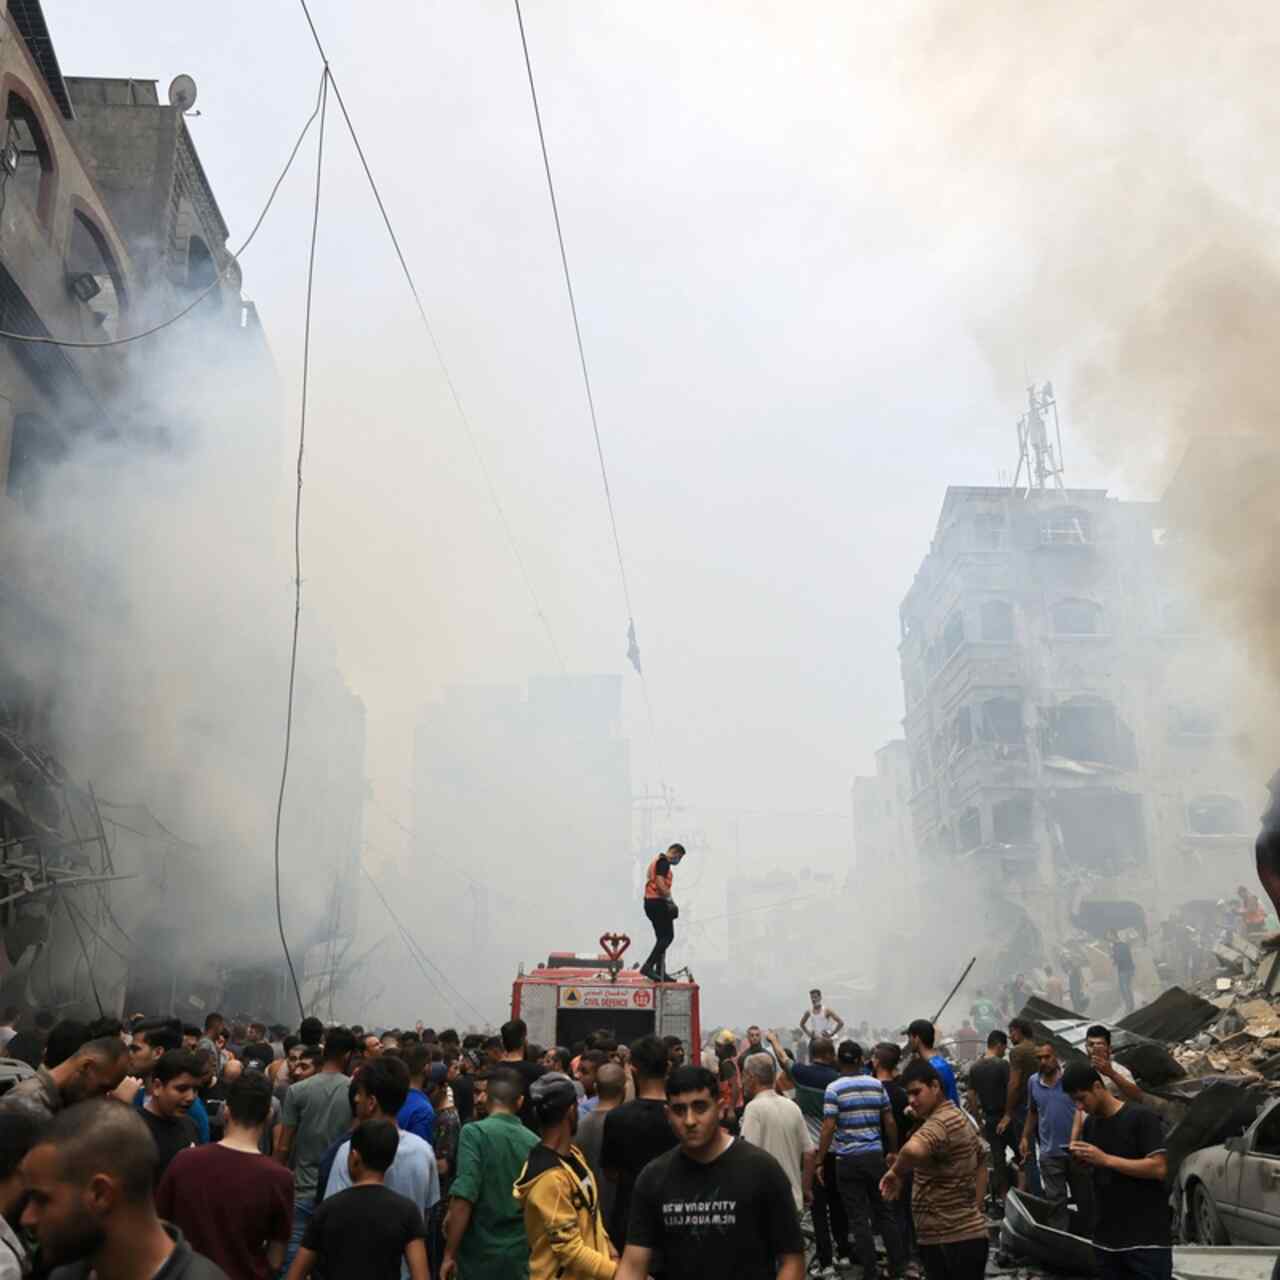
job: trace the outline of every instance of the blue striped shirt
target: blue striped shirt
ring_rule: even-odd
[[[881,1129],[881,1115],[890,1109],[889,1097],[881,1082],[868,1075],[843,1076],[826,1086],[823,1109],[824,1119],[835,1118],[837,1123],[833,1143],[836,1156],[842,1157],[883,1152]]]

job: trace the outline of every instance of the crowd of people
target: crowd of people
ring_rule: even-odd
[[[525,1024],[515,1019],[490,1036],[424,1028],[375,1032],[305,1019],[294,1034],[258,1023],[231,1025],[214,1013],[198,1028],[167,1019],[57,1023],[9,1035],[5,1053],[26,1053],[39,1069],[0,1097],[0,1280],[44,1275],[102,1280],[307,1280],[435,1280],[710,1280],[833,1279],[840,1267],[865,1280],[923,1275],[929,1280],[976,1280],[985,1273],[990,1225],[1010,1185],[1030,1187],[1052,1203],[1053,1225],[1092,1237],[1103,1276],[1168,1277],[1171,1260],[1162,1127],[1128,1071],[1112,1060],[1105,1026],[1090,1029],[1087,1061],[1066,1066],[1020,1017],[990,1032],[979,1060],[955,1063],[940,1049],[934,1023],[917,1019],[900,1035],[865,1044],[844,1036],[845,1023],[811,991],[803,1056],[790,1051],[774,1031],[722,1032],[692,1056],[679,1038],[646,1036],[624,1046],[602,1029],[577,1046],[531,1046]]]

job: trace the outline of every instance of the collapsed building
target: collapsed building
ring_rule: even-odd
[[[876,777],[854,782],[854,817],[860,854],[894,858],[893,876],[957,875],[978,890],[991,975],[1002,977],[1056,959],[1056,947],[1072,936],[1098,939],[1114,928],[1141,942],[1159,920],[1215,902],[1252,878],[1252,845],[1259,799],[1243,786],[1213,687],[1216,660],[1187,600],[1177,539],[1170,536],[1165,504],[1113,499],[1104,489],[1066,489],[1052,467],[1023,487],[949,487],[931,545],[900,608],[900,661],[905,704],[904,739],[881,750]]]
[[[182,452],[191,408],[172,387],[194,362],[234,370],[227,390],[279,441],[279,397],[271,358],[254,304],[243,296],[226,224],[186,122],[194,86],[180,76],[165,99],[153,80],[64,77],[40,0],[0,0],[0,96],[6,131],[0,151],[0,332],[53,343],[0,338],[0,1005],[49,1008],[59,1015],[125,1012],[125,1005],[196,1017],[215,1000],[261,1014],[288,1010],[282,965],[237,962],[235,937],[225,939],[225,963],[212,965],[189,947],[190,924],[178,904],[186,897],[208,916],[220,910],[202,866],[230,852],[206,844],[207,831],[172,832],[134,793],[104,797],[60,762],[81,754],[68,730],[88,700],[82,684],[91,630],[80,622],[116,605],[94,584],[94,566],[73,562],[41,502],[61,467],[97,448],[118,458]],[[333,666],[301,673],[300,717],[319,738],[342,730],[341,760],[299,761],[302,784],[334,799],[295,818],[295,840],[339,848],[330,897],[343,903],[300,927],[298,941],[313,976],[310,989],[331,999],[338,947],[351,943],[363,804],[364,710]],[[76,348],[141,332],[195,303],[191,316],[136,344]]]

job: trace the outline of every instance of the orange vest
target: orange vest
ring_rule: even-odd
[[[658,877],[657,868],[659,860],[667,855],[663,854],[653,859],[648,868],[645,885],[644,896],[645,900],[665,899],[670,896],[673,876],[670,871],[665,877]]]

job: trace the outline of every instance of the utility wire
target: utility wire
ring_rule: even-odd
[[[361,860],[360,868],[398,930],[402,939],[429,983],[449,1006],[457,1013],[461,1012],[456,1005],[429,974],[424,966],[428,965],[438,974],[440,978],[475,1015],[481,1024],[487,1025],[487,1020],[478,1008],[453,984],[439,967],[427,957],[402,923],[378,884]]]
[[[476,432],[464,407],[390,217],[362,144],[335,77],[306,0],[299,0],[314,42],[329,78],[333,91],[408,288],[459,418],[462,423],[475,455],[491,501],[498,515],[507,542],[532,605],[562,674],[567,674],[568,670],[548,617],[541,604],[504,507],[500,500]]]
[[[294,528],[295,578],[295,607],[292,632],[283,759],[275,820],[273,853],[276,914],[279,936],[299,1008],[300,1017],[306,1017],[300,986],[285,934],[282,911],[280,845],[282,817],[286,790],[292,736],[300,622],[302,577],[301,570],[300,541],[303,471],[308,405],[312,318],[316,253],[320,212],[329,75],[327,65],[321,80],[319,104],[320,120],[313,211],[306,286]]]
[[[597,455],[607,506],[624,599],[631,625],[634,630],[634,614],[608,474],[584,344],[546,140],[523,18],[520,0],[514,0],[522,48],[560,255]]]
[[[189,314],[222,284],[223,279],[250,246],[273,204],[277,194],[311,126],[320,110],[320,97],[316,106],[295,142],[283,169],[276,179],[266,203],[246,239],[217,274],[212,282],[187,305],[171,317],[137,333],[118,338],[96,341],[80,341],[60,339],[49,335],[32,335],[0,330],[0,338],[22,343],[40,344],[77,349],[97,349],[125,345],[153,335],[171,326]]]

